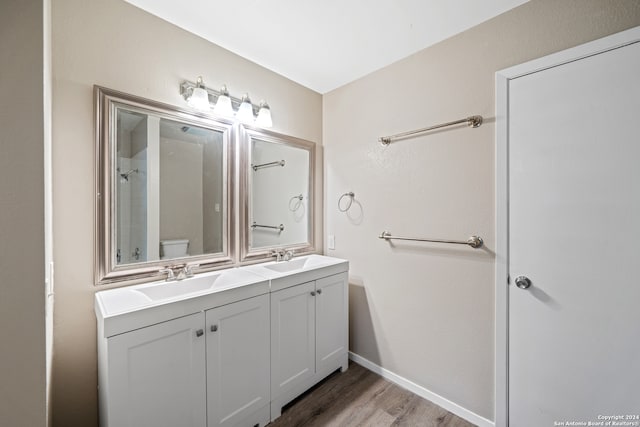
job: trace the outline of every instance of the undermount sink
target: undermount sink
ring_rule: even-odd
[[[300,270],[301,271],[312,269],[332,264],[335,260],[329,257],[317,255],[310,255],[287,261],[274,262],[261,265],[266,269],[280,273],[286,273]]]
[[[153,301],[176,297],[182,295],[210,290],[214,286],[215,282],[219,275],[211,276],[184,281],[166,282],[153,285],[145,288],[135,290],[143,294]]]
[[[272,292],[307,281],[312,281],[324,277],[343,272],[348,271],[348,263],[346,260],[314,254],[300,256],[289,261],[272,261],[265,263],[252,265],[244,267],[246,270],[270,280],[270,288]]]
[[[264,266],[266,268],[278,272],[288,272],[304,268],[306,264],[309,264],[309,258],[305,259],[297,259],[290,261],[286,261]]]
[[[211,291],[217,288],[222,289],[246,280],[242,273],[235,269],[231,269],[214,274],[210,274],[178,281],[156,283],[148,286],[135,289],[135,291],[141,293],[153,301],[157,301],[167,299],[174,298],[191,294]]]

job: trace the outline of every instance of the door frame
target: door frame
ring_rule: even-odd
[[[640,41],[640,26],[638,26],[609,36],[496,72],[495,79],[496,113],[496,252],[495,279],[495,427],[508,427],[508,380],[509,359],[508,355],[509,335],[509,250],[508,243],[509,221],[509,188],[508,175],[509,171],[508,156],[509,140],[508,136],[509,122],[508,110],[509,102],[509,82],[514,79],[632,44]]]

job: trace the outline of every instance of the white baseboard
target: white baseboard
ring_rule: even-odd
[[[423,387],[416,384],[411,381],[392,372],[354,353],[349,352],[349,358],[353,361],[399,386],[408,390],[415,394],[428,400],[454,414],[480,427],[495,427],[494,422],[482,417],[467,409]]]

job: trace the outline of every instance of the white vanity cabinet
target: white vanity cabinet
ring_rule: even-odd
[[[348,274],[346,272],[316,280],[316,353],[315,372],[322,372],[333,371],[338,366],[346,369],[348,346]]]
[[[98,320],[98,342],[100,427],[173,427],[264,426],[270,421],[269,309],[269,282],[263,278],[249,273],[236,270],[207,274],[178,282],[161,282],[103,291],[96,294],[96,313]]]
[[[105,352],[106,372],[101,372],[100,391],[106,393],[108,401],[101,404],[101,426],[171,426],[202,427],[206,426],[206,403],[205,360],[204,313],[196,313],[187,316],[117,335],[106,339],[105,346],[101,351]]]
[[[262,427],[281,415],[281,407],[337,369],[347,370],[348,363],[348,261],[317,255],[309,255],[286,262],[273,262],[202,274],[182,281],[158,282],[96,292],[95,306],[98,328],[98,359],[100,427]]]
[[[263,295],[206,311],[207,401],[207,427],[226,426],[264,426],[269,420],[270,381],[269,366],[269,295]]]
[[[338,368],[347,370],[348,332],[348,274],[344,272],[285,288],[271,293],[271,420],[280,416],[282,406],[287,403],[317,382]]]
[[[102,350],[107,364],[107,376],[100,381],[100,386],[106,388],[101,425],[105,427],[138,427],[142,426],[191,427],[243,426],[266,425],[269,421],[269,294],[258,296],[121,334],[107,338]]]

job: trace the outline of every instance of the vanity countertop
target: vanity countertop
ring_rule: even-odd
[[[179,281],[161,281],[100,291],[95,294],[95,311],[101,336],[107,337],[228,304],[324,277],[348,271],[348,260],[319,255],[308,255],[295,258],[289,261],[275,261],[204,273]]]

